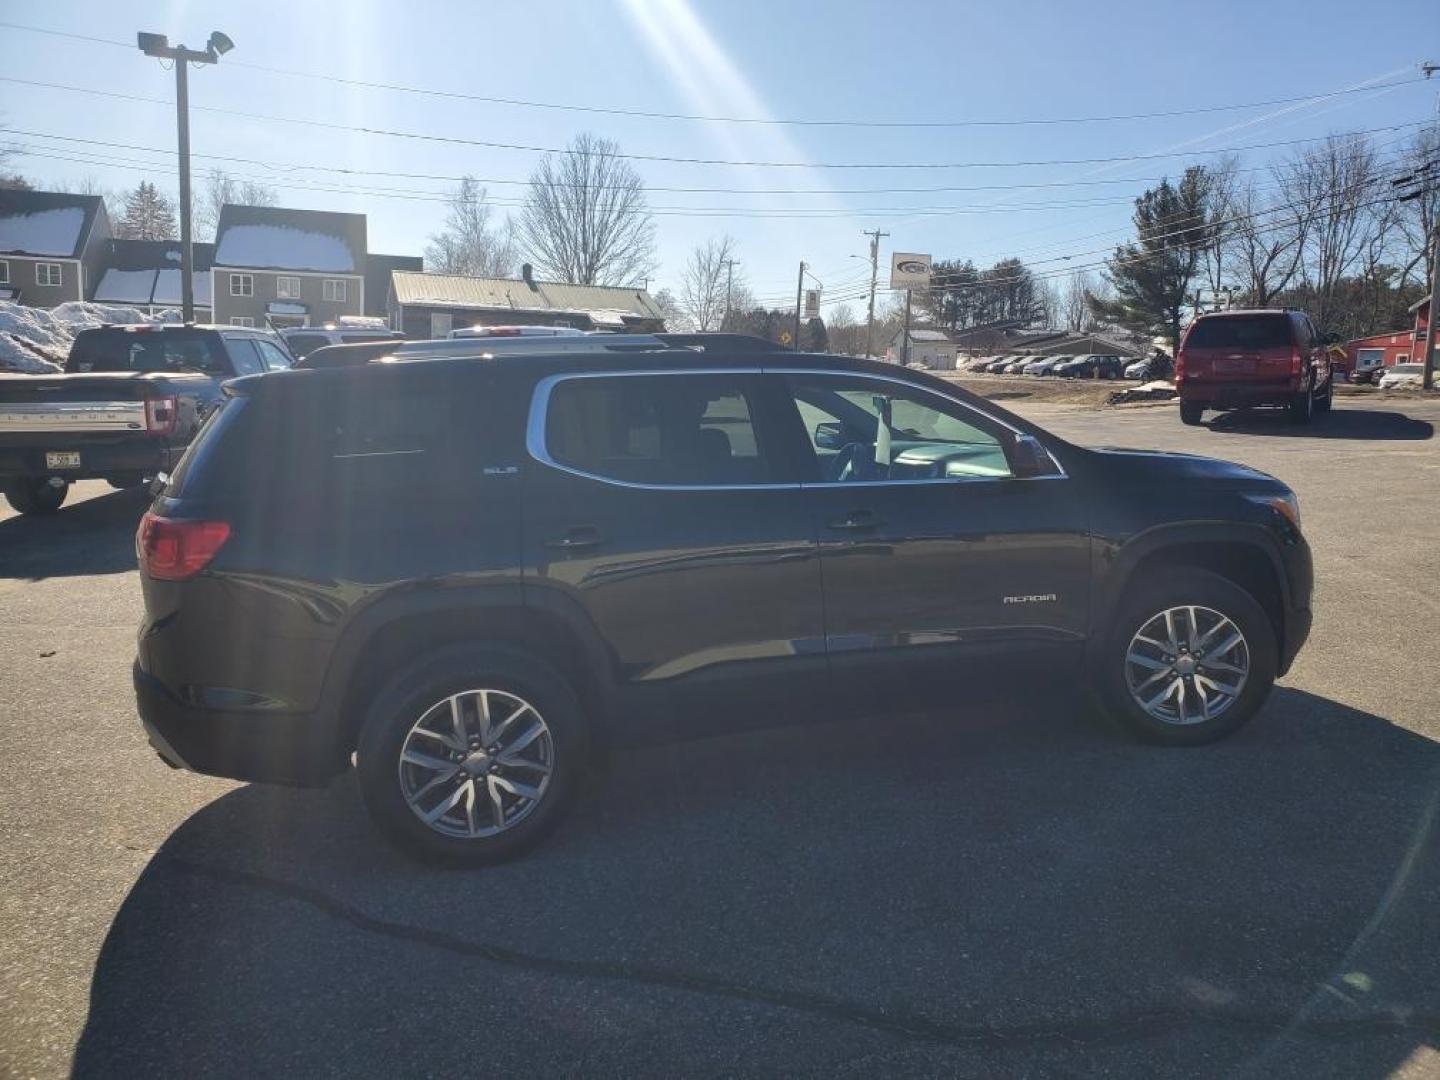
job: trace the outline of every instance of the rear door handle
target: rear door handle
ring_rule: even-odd
[[[860,531],[878,528],[884,523],[872,510],[852,510],[845,518],[829,523],[828,527],[833,530]]]
[[[546,546],[552,549],[569,550],[587,549],[598,545],[601,541],[601,536],[598,530],[593,526],[579,526],[570,529],[563,536],[550,539],[546,541]]]

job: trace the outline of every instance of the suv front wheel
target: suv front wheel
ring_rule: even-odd
[[[1103,647],[1096,676],[1097,688],[1105,710],[1133,734],[1148,741],[1170,745],[1195,745],[1220,739],[1244,725],[1266,700],[1276,676],[1278,657],[1274,630],[1264,610],[1250,594],[1222,576],[1198,569],[1182,568],[1147,576],[1130,589],[1115,620],[1113,633]]]
[[[377,828],[406,853],[423,860],[462,865],[491,864],[511,858],[533,847],[560,818],[579,777],[585,742],[582,714],[578,699],[560,674],[531,656],[499,647],[476,646],[447,649],[400,672],[375,699],[365,718],[359,739],[357,767],[364,802]]]

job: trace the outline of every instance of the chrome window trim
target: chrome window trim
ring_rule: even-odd
[[[1016,481],[1068,479],[1068,474],[1046,447],[1046,453],[1056,470],[1054,474],[1037,477],[918,478],[901,480],[796,482],[753,484],[657,484],[622,480],[560,463],[551,457],[545,444],[545,432],[550,398],[555,386],[567,380],[659,376],[734,376],[797,375],[863,379],[897,384],[955,405],[1019,436],[1030,434],[963,401],[902,378],[869,373],[810,368],[749,366],[702,368],[561,372],[540,378],[533,390],[526,427],[526,447],[528,455],[538,463],[572,475],[617,487],[638,490],[686,492],[787,490],[934,485],[947,486]]]

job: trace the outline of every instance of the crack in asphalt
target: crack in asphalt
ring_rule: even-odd
[[[875,1009],[827,995],[742,984],[727,979],[612,961],[578,961],[532,954],[431,929],[375,917],[318,889],[249,871],[220,868],[164,855],[151,865],[225,883],[248,887],[300,903],[365,932],[536,973],[623,982],[782,1008],[913,1040],[969,1047],[1012,1047],[1017,1044],[1049,1041],[1090,1044],[1137,1041],[1158,1036],[1198,1022],[1259,1032],[1295,1031],[1294,1016],[1212,1006],[1155,1008],[1067,1022],[1040,1022],[1004,1026],[944,1023],[913,1013]],[[1299,1031],[1326,1038],[1346,1038],[1412,1031],[1431,1037],[1440,1036],[1440,1016],[1410,1015],[1403,1020],[1391,1014],[1370,1013],[1356,1017],[1306,1021]]]

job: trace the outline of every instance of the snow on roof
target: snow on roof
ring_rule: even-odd
[[[308,309],[305,304],[285,301],[272,301],[267,304],[267,313],[285,315],[304,315],[308,313]]]
[[[96,287],[94,299],[100,302],[150,304],[155,282],[156,270],[121,270],[112,268],[105,271]]]
[[[345,240],[336,236],[284,226],[236,224],[228,226],[220,237],[214,260],[216,266],[291,269],[325,272],[356,273],[354,258]]]
[[[85,211],[78,207],[65,207],[0,217],[0,252],[69,257],[74,254],[85,222]]]
[[[158,271],[153,296],[153,304],[178,304],[182,303],[181,290],[181,270],[167,268]],[[212,307],[212,279],[209,271],[193,271],[193,299],[196,306]]]

